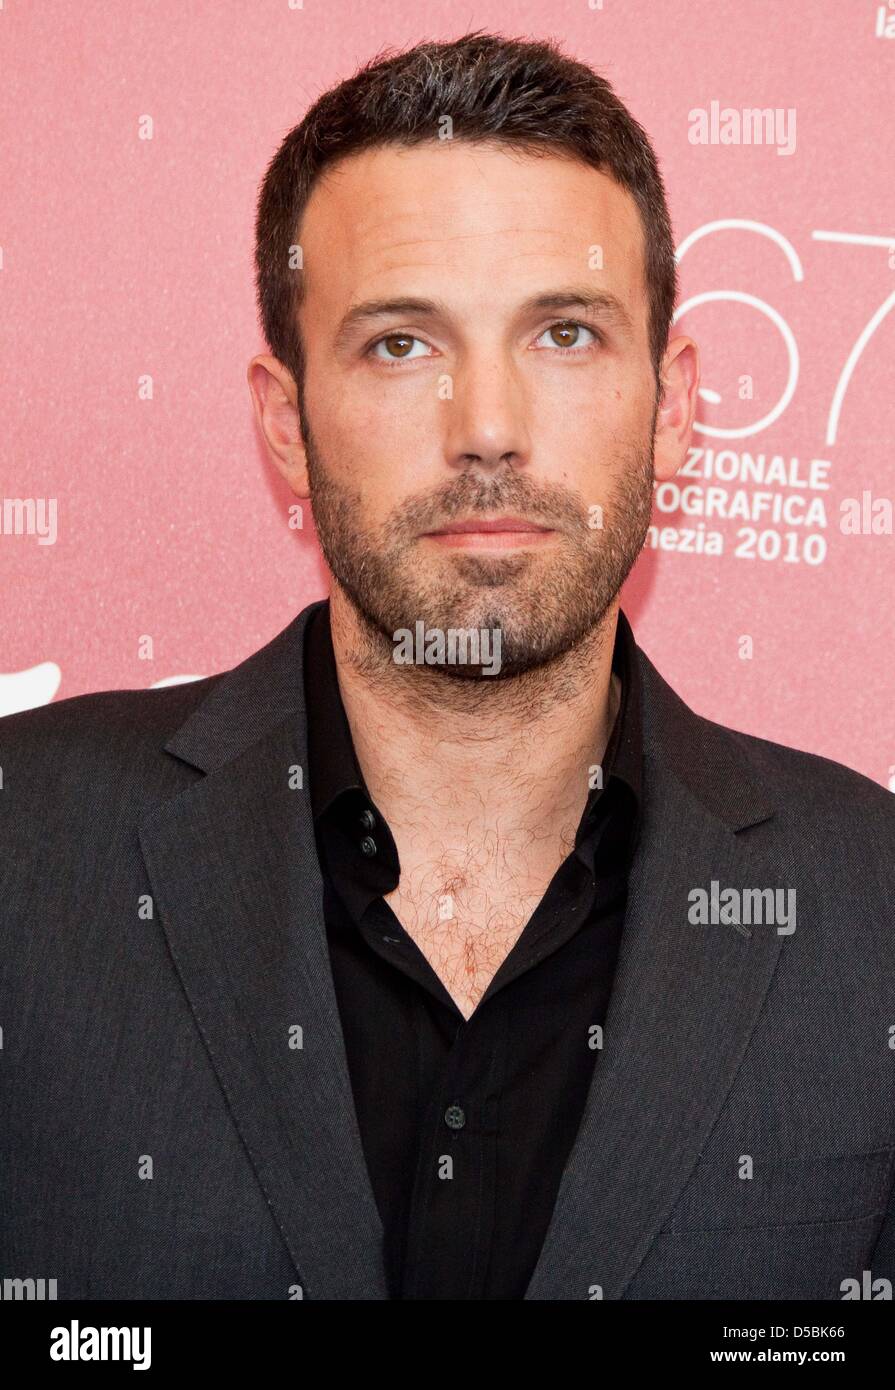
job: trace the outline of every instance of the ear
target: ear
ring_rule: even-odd
[[[654,476],[659,481],[666,481],[676,474],[685,461],[692,434],[692,428],[697,406],[700,375],[698,348],[692,339],[681,336],[669,341],[663,360],[661,374],[663,390],[657,415],[654,443]]]
[[[256,420],[265,440],[269,456],[295,495],[301,498],[309,498],[306,450],[301,434],[296,384],[291,373],[277,358],[269,355],[259,355],[252,359],[246,372]]]

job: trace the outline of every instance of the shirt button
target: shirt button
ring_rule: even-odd
[[[362,828],[368,831],[372,830],[375,826],[376,822],[376,818],[370,809],[365,809],[359,817],[359,822]]]
[[[375,841],[371,836],[366,836],[360,843],[361,852],[366,856],[374,856],[377,852],[377,846]]]
[[[447,1108],[444,1115],[444,1119],[447,1126],[453,1129],[458,1130],[464,1127],[466,1122],[465,1111],[459,1106],[455,1104]]]

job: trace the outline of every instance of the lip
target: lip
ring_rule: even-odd
[[[447,549],[502,550],[517,549],[525,545],[543,545],[554,533],[552,528],[537,524],[522,517],[471,517],[466,521],[454,521],[437,531],[425,531],[423,538]]]
[[[475,517],[465,521],[455,522],[428,534],[432,535],[470,533],[514,532],[547,532],[550,528],[543,527],[519,517],[508,516],[491,519]]]

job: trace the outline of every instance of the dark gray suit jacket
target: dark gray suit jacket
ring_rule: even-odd
[[[0,720],[0,1278],[56,1278],[59,1299],[385,1299],[380,1226],[362,1152],[328,958],[307,785],[301,642],[310,606],[270,643],[229,672],[174,688],[93,693]],[[637,649],[644,684],[645,804],[616,981],[589,1098],[527,1299],[543,1300],[720,1298],[839,1299],[849,1278],[877,1294],[895,1277],[895,893],[895,801],[879,785],[831,761],[726,729],[691,712]],[[692,922],[692,893],[725,889],[796,890],[796,927]]]

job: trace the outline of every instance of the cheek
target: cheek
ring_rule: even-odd
[[[379,372],[360,369],[329,381],[316,391],[311,407],[315,420],[320,417],[322,434],[324,429],[343,446],[347,444],[359,450],[394,449],[401,441],[431,439],[437,431],[440,417],[446,407],[439,397],[438,380],[432,372],[419,372],[415,379],[389,380],[389,368]]]
[[[543,415],[533,449],[534,474],[546,481],[554,482],[575,496],[586,509],[605,507],[615,493],[620,475],[632,466],[632,457],[646,442],[641,407],[624,408],[613,392],[608,402],[590,397],[573,408],[569,405],[548,417]]]
[[[560,448],[565,447],[565,457],[589,460],[593,464],[603,459],[609,466],[621,450],[643,442],[648,433],[651,415],[642,391],[614,383],[604,388],[592,380],[579,388],[577,383],[563,393],[559,407],[541,408],[538,416],[541,426],[539,434],[547,430]]]
[[[409,453],[406,440],[373,426],[356,428],[340,414],[328,427],[315,432],[315,442],[321,464],[332,487],[348,502],[357,527],[370,535],[374,534],[413,492],[423,490],[419,478],[414,478],[408,464]]]
[[[561,462],[593,458],[607,450],[612,440],[624,427],[626,404],[618,384],[603,379],[600,370],[559,366],[544,371],[530,385],[528,414],[534,438],[549,441],[554,457]]]
[[[385,516],[404,498],[436,487],[444,478],[444,451],[437,411],[445,408],[442,402],[431,403],[431,391],[426,391],[426,400],[392,388],[391,396],[387,385],[372,393],[346,392],[340,399],[314,406],[314,440],[331,476],[342,485],[355,488],[378,515]]]

